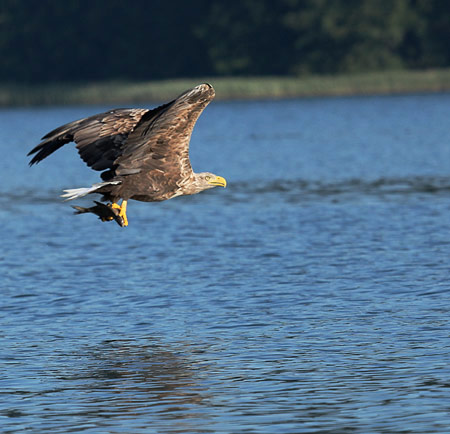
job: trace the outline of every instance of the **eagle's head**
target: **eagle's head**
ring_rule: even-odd
[[[224,177],[222,177],[209,172],[203,172],[199,173],[194,173],[194,181],[191,185],[193,190],[192,194],[198,193],[204,190],[219,186],[226,187],[227,183]]]

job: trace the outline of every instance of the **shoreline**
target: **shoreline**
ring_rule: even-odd
[[[133,104],[166,101],[172,99],[185,90],[203,82],[209,82],[215,87],[217,100],[251,100],[316,97],[404,94],[413,93],[433,93],[450,91],[450,68],[417,71],[405,70],[321,76],[283,77],[209,77],[138,82],[124,81],[113,81],[82,83],[55,83],[36,85],[29,85],[0,83],[0,107],[55,105]]]

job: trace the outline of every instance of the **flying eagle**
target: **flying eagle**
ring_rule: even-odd
[[[226,182],[224,178],[208,172],[197,173],[193,172],[189,158],[189,142],[195,124],[199,116],[215,95],[213,87],[208,84],[202,84],[185,92],[175,99],[154,109],[116,109],[72,122],[55,129],[42,138],[42,142],[30,151],[29,155],[35,154],[30,162],[30,166],[39,162],[67,143],[74,141],[82,160],[95,171],[102,171],[101,176],[102,181],[89,187],[66,190],[62,196],[70,200],[94,193],[103,194],[102,201],[111,203],[105,204],[98,202],[91,208],[73,207],[80,213],[90,212],[99,216],[102,221],[115,220],[121,226],[128,226],[126,210],[128,200],[132,199],[145,202],[162,201],[178,196],[195,194],[207,189],[218,186],[226,187]]]

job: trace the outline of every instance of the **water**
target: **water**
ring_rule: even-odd
[[[69,205],[58,198],[62,189],[86,186],[97,181],[98,174],[86,168],[71,145],[30,169],[25,155],[47,131],[65,122],[106,109],[102,106],[0,110],[0,186],[2,226],[0,324],[2,344],[0,387],[0,425],[3,432],[200,433],[447,433],[450,428],[449,308],[450,158],[450,95],[295,100],[270,102],[218,102],[211,104],[199,120],[192,139],[191,160],[196,171],[210,170],[227,178],[230,187],[157,204],[129,202],[129,228],[100,222],[92,215],[74,216]],[[76,203],[90,204],[91,198]]]

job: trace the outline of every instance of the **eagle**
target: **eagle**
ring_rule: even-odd
[[[202,112],[215,96],[215,91],[210,84],[204,83],[186,91],[177,98],[154,109],[134,108],[119,108],[71,122],[59,127],[45,135],[40,143],[29,152],[29,156],[35,154],[29,164],[33,166],[69,142],[75,142],[80,157],[92,170],[101,171],[101,182],[95,183],[90,187],[65,190],[62,196],[69,200],[79,198],[88,194],[97,193],[102,195],[101,202],[96,201],[92,208],[75,207],[77,213],[94,213],[103,221],[115,220],[121,227],[128,226],[127,203],[130,199],[147,202],[163,201],[182,195],[191,195],[218,186],[226,187],[226,180],[222,177],[209,172],[195,173],[192,169],[189,157],[189,144],[194,125]]]

